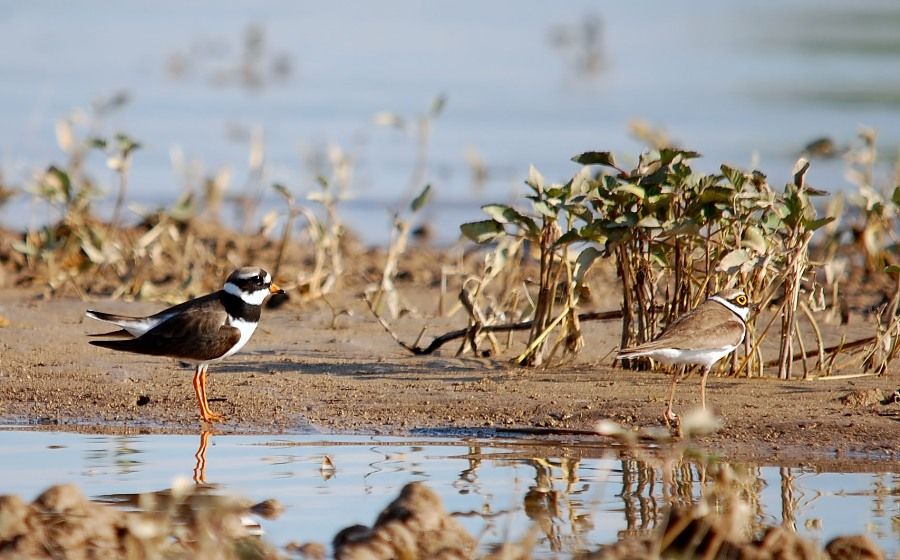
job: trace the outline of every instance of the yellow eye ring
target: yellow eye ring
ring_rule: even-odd
[[[735,301],[737,304],[742,306],[747,304],[748,300],[746,296],[744,295],[740,295],[735,298]]]

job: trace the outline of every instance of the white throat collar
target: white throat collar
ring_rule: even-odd
[[[736,306],[732,303],[725,299],[719,296],[715,295],[709,298],[721,304],[741,318],[745,324],[748,318],[750,310],[748,307],[740,307]]]
[[[236,285],[227,281],[223,288],[225,292],[238,297],[247,304],[252,305],[261,305],[270,292],[268,288],[266,288],[252,292],[244,292]]]

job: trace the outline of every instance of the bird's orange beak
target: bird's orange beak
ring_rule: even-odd
[[[274,283],[271,283],[269,289],[270,293],[273,294],[281,294],[281,295],[285,294],[285,291],[279,287]]]

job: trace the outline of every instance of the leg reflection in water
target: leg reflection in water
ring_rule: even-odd
[[[202,429],[200,435],[200,441],[195,455],[195,465],[193,471],[193,480],[197,488],[197,496],[210,494],[214,496],[218,485],[206,483],[206,451],[214,431],[206,429]],[[275,500],[267,500],[251,507],[249,513],[268,519],[275,518],[281,513],[282,507]],[[254,536],[261,536],[264,532],[261,525],[252,516],[244,514],[240,516],[240,522],[247,535]]]
[[[524,498],[524,513],[543,532],[551,551],[578,550],[584,534],[590,531],[593,527],[590,510],[584,500],[584,495],[589,488],[588,484],[580,482],[578,473],[580,459],[564,457],[557,460],[537,457],[527,461],[535,470],[535,482],[529,488]],[[561,483],[560,489],[556,487],[557,482]],[[559,474],[554,474],[558,468]]]
[[[205,470],[206,466],[206,451],[212,431],[204,429],[200,434],[200,444],[194,456],[196,460],[195,466],[193,472],[193,480],[197,485],[206,484]]]

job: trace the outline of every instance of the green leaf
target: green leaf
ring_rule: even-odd
[[[577,228],[573,228],[562,235],[556,240],[555,245],[560,246],[566,245],[570,243],[584,241],[588,240],[582,235],[581,231]]]
[[[573,280],[579,285],[582,283],[584,275],[596,259],[604,255],[601,251],[593,247],[586,247],[577,257],[573,273]]]
[[[635,196],[639,199],[643,200],[645,198],[646,194],[645,190],[637,185],[629,184],[624,184],[626,185],[621,185],[614,189],[614,192],[619,193],[629,193]]]
[[[811,220],[807,219],[803,219],[803,224],[806,229],[810,231],[815,231],[831,222],[835,220],[835,217],[831,216]]]
[[[493,220],[484,220],[475,222],[465,223],[460,226],[461,233],[468,238],[473,241],[480,244],[488,242],[505,233],[503,225]]]
[[[895,205],[896,205],[900,206],[900,186],[897,186],[894,190],[892,194],[892,198],[891,198]]]
[[[539,228],[532,218],[524,215],[509,206],[496,204],[483,205],[481,209],[495,221],[501,224],[513,224],[525,228],[530,235],[535,235]]]
[[[520,213],[509,206],[497,204],[489,204],[481,207],[482,211],[489,215],[492,219],[502,224],[511,223],[516,223],[524,216]]]
[[[575,156],[571,159],[575,162],[584,165],[603,165],[617,169],[612,152],[606,152],[590,151]]]
[[[669,179],[669,174],[665,167],[658,167],[652,170],[652,172],[648,166],[647,171],[648,173],[639,179],[639,185],[646,187],[658,187],[667,183]]]
[[[661,237],[665,239],[681,236],[696,236],[701,229],[700,225],[696,222],[692,220],[687,220],[674,226],[665,231]]]
[[[274,183],[271,187],[289,202],[293,200],[293,196],[287,188],[283,185],[279,183]]]
[[[647,207],[655,210],[659,208],[672,206],[675,195],[671,193],[665,193],[663,194],[656,194],[647,197],[644,202]]]
[[[557,211],[552,208],[547,202],[541,201],[533,201],[533,207],[535,211],[544,216],[553,219],[557,219]]]
[[[562,206],[564,210],[569,213],[588,223],[592,221],[594,216],[589,207],[582,203],[575,203]]]
[[[431,191],[431,185],[429,184],[424,187],[424,188],[420,194],[415,198],[413,200],[410,205],[411,212],[416,212],[422,208],[427,202],[429,198]]]
[[[736,192],[732,189],[727,187],[710,187],[701,192],[700,201],[702,204],[717,203],[731,204]]]
[[[768,242],[760,229],[755,226],[748,226],[744,232],[742,243],[746,245],[758,253],[765,254],[768,249]]]
[[[62,194],[64,202],[72,199],[72,185],[68,173],[52,164],[47,170],[45,175],[44,182],[47,186],[56,192]]]
[[[525,182],[528,185],[538,193],[542,192],[544,185],[544,178],[540,172],[533,166],[535,165],[530,165],[529,168],[528,177]]]
[[[654,216],[646,216],[639,220],[636,226],[646,228],[661,228],[662,226],[658,219]]]
[[[117,141],[119,149],[123,155],[127,156],[133,151],[141,147],[141,144],[137,142],[129,136],[123,133],[117,133],[115,136],[115,140]]]
[[[568,197],[569,192],[566,188],[557,184],[554,184],[545,191],[545,195],[548,202],[554,202],[553,198],[557,203]]]
[[[806,159],[800,158],[795,164],[793,172],[793,184],[797,187],[802,187],[804,182],[805,175],[809,168],[810,164]]]
[[[737,249],[728,253],[721,259],[716,268],[721,271],[726,272],[734,268],[739,267],[751,260],[750,254],[744,249]]]
[[[572,179],[569,183],[568,188],[571,196],[579,196],[587,194],[591,189],[592,187],[590,179],[590,171],[588,167],[583,167]]]
[[[670,148],[664,148],[659,151],[659,160],[663,165],[667,165],[676,159],[680,157],[681,160],[695,159],[701,157],[700,153],[693,151],[672,149]]]
[[[900,275],[900,265],[894,264],[886,267],[885,267],[884,271],[889,274],[896,274]]]
[[[721,164],[720,169],[723,175],[732,185],[738,189],[742,187],[746,180],[744,173],[737,169],[724,164]]]

